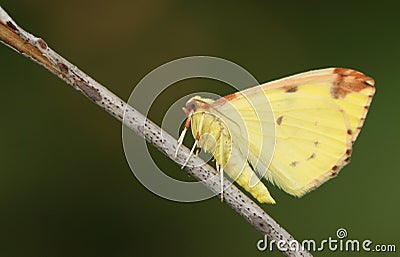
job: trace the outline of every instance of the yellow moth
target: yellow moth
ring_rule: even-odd
[[[195,139],[189,159],[197,147],[213,154],[221,179],[226,174],[234,180],[260,202],[273,204],[275,201],[261,180],[254,181],[254,177],[268,180],[289,194],[300,197],[332,178],[350,161],[352,146],[359,134],[375,91],[374,80],[360,72],[344,68],[328,68],[301,73],[274,81],[214,100],[195,96],[188,101],[183,109],[187,116],[185,127],[178,141],[177,152],[190,125]],[[270,108],[261,108],[263,113],[257,113],[257,107],[267,106],[268,101]],[[221,189],[221,200],[223,193]]]

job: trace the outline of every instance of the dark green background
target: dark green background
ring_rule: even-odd
[[[162,64],[181,57],[196,55],[209,55],[228,59],[244,67],[262,82],[310,69],[334,66],[351,67],[362,71],[375,79],[377,90],[365,125],[355,146],[352,161],[338,177],[301,199],[294,199],[269,184],[270,190],[277,202],[276,206],[263,205],[264,209],[299,240],[334,237],[338,228],[346,228],[350,238],[362,240],[368,238],[376,243],[396,244],[399,249],[400,212],[398,196],[400,192],[399,148],[400,42],[398,7],[379,0],[374,4],[331,1],[275,1],[190,3],[186,1],[112,1],[105,3],[98,1],[2,1],[1,5],[25,29],[43,38],[54,49],[127,101],[134,87],[147,73]],[[47,71],[4,46],[0,46],[1,115],[0,140],[0,256],[243,256],[283,256],[279,253],[257,252],[255,244],[262,237],[249,224],[216,198],[198,203],[186,204],[168,201],[149,192],[134,178],[125,160],[121,139],[121,124]],[[396,256],[396,253],[350,253],[325,251],[314,256]],[[182,174],[180,169],[170,161],[163,161],[170,173]],[[158,120],[166,106],[160,105],[160,111],[155,110],[153,119]],[[231,92],[229,87],[221,87],[220,95]]]

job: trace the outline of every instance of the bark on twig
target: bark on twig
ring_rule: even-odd
[[[19,53],[33,60],[43,66],[51,72],[83,94],[129,128],[152,144],[167,156],[173,160],[175,149],[177,145],[176,139],[171,136],[132,107],[128,105],[117,96],[51,49],[43,39],[38,38],[27,32],[17,25],[7,13],[0,7],[0,40],[6,45],[12,48]],[[267,214],[254,202],[245,195],[233,185],[224,191],[224,200],[229,206],[243,217],[257,230],[268,237],[268,239],[277,241],[282,240],[287,241],[286,245],[280,246],[288,249],[282,252],[288,256],[311,256],[311,254],[305,250],[295,251],[291,250],[287,243],[295,239]],[[220,181],[218,176],[215,176],[216,172],[210,165],[199,165],[205,163],[194,155],[190,160],[190,165],[186,168],[187,172],[200,181],[207,187],[214,192],[220,192]],[[187,157],[189,152],[187,148],[183,147],[174,161],[181,165]],[[230,182],[226,181],[223,183],[227,184]],[[123,117],[125,109],[125,119]]]

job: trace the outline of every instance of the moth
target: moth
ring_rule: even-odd
[[[293,196],[300,197],[317,188],[328,180],[338,175],[339,171],[349,162],[353,147],[363,125],[375,91],[374,80],[360,72],[345,68],[328,68],[301,73],[253,87],[215,100],[195,96],[188,101],[183,109],[187,117],[185,126],[178,140],[177,152],[190,126],[195,141],[185,165],[197,148],[213,154],[217,169],[221,176],[221,200],[223,195],[222,179],[225,173],[261,203],[275,204],[275,202],[262,180],[267,180]]]

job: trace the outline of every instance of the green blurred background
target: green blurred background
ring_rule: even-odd
[[[262,82],[310,69],[334,66],[351,67],[362,71],[375,79],[377,91],[363,130],[355,145],[352,161],[338,177],[301,199],[296,199],[269,185],[269,189],[278,203],[274,206],[263,205],[264,209],[298,239],[322,239],[335,236],[338,228],[346,228],[350,238],[362,240],[368,238],[377,244],[399,244],[399,214],[400,173],[396,161],[399,157],[399,94],[400,27],[399,6],[380,1],[373,4],[339,1],[257,1],[249,2],[129,1],[115,0],[110,2],[90,1],[12,1],[4,0],[1,4],[20,26],[45,40],[54,49],[127,101],[134,87],[147,73],[162,64],[181,57],[196,55],[209,55],[224,58],[243,66]],[[284,256],[277,252],[257,252],[256,243],[262,237],[247,222],[216,198],[198,203],[187,204],[168,201],[149,192],[133,176],[125,159],[121,139],[121,124],[47,71],[2,45],[0,49],[1,100],[0,153],[0,256],[263,256]],[[314,256],[364,256],[366,253],[318,251]],[[170,173],[183,174],[172,161],[163,160],[161,164],[168,168]],[[160,105],[160,111],[153,111],[152,119],[159,121],[166,106]],[[396,253],[369,253],[368,256],[396,256]],[[221,87],[220,95],[232,92],[230,87]],[[154,153],[157,158],[166,159]]]

